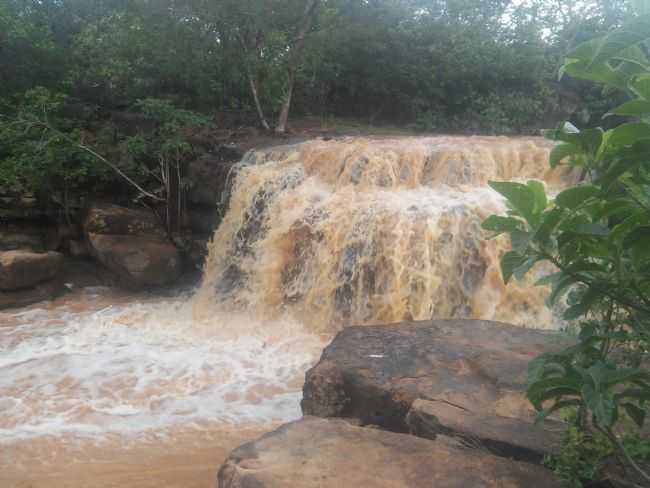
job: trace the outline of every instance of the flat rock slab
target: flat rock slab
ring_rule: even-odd
[[[560,486],[550,471],[538,466],[497,457],[478,450],[466,449],[449,439],[440,437],[434,441],[408,435],[355,426],[341,419],[306,418],[299,421],[285,425],[253,442],[244,445],[233,451],[219,471],[217,484],[221,488],[338,488],[344,487],[411,488],[525,488],[555,488]]]
[[[306,374],[302,406],[304,414],[325,417],[345,417],[358,419],[362,425],[376,425],[395,432],[409,432],[420,437],[433,438],[438,434],[453,435],[479,444],[497,454],[529,461],[539,460],[557,445],[563,428],[561,424],[551,424],[541,427],[534,425],[535,413],[524,395],[528,362],[539,354],[569,346],[566,336],[487,321],[463,320],[414,322],[372,327],[353,327],[343,330],[324,351],[319,363]]]

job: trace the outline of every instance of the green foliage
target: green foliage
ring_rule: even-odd
[[[509,233],[513,249],[502,256],[501,265],[504,280],[525,274],[536,262],[550,262],[558,271],[540,280],[539,284],[552,286],[548,304],[565,303],[564,319],[579,322],[580,332],[577,345],[560,353],[542,355],[532,362],[529,369],[528,397],[539,413],[540,420],[567,408],[575,409],[577,421],[565,440],[564,452],[556,462],[562,476],[570,486],[579,486],[579,478],[589,478],[594,455],[603,456],[586,444],[597,436],[605,437],[613,451],[646,482],[650,480],[630,456],[616,434],[626,430],[639,432],[645,422],[650,394],[650,373],[647,369],[650,332],[650,124],[640,120],[625,123],[607,131],[598,128],[581,130],[568,123],[545,134],[559,143],[551,154],[550,166],[566,166],[585,175],[587,181],[565,190],[549,202],[541,183],[490,182],[491,186],[508,200],[508,217],[492,216],[483,223],[484,228],[498,234]],[[650,34],[650,18],[647,14],[604,36],[580,45],[567,56],[563,72],[627,92],[637,97],[633,104],[627,103],[613,111],[643,118],[648,116],[643,107],[647,100],[646,83],[650,73],[650,64],[646,56]]]
[[[595,114],[603,109],[598,91],[565,78],[558,87],[554,73],[561,53],[575,41],[603,32],[620,23],[628,13],[619,0],[562,1],[532,0],[526,2],[469,0],[431,0],[354,2],[347,0],[321,0],[319,12],[305,40],[304,56],[295,73],[294,107],[303,114],[361,118],[369,123],[414,124],[419,130],[524,133],[536,132],[540,121],[561,119],[585,107]],[[18,96],[37,85],[110,110],[129,108],[139,99],[148,97],[172,100],[176,106],[197,110],[250,110],[255,106],[250,87],[251,78],[256,82],[264,113],[277,113],[287,93],[287,70],[299,31],[305,0],[228,0],[175,2],[171,0],[108,0],[100,2],[67,1],[7,0],[0,5],[0,80],[4,97]],[[620,111],[643,109],[638,103]]]
[[[148,98],[137,101],[134,107],[156,123],[154,131],[142,132],[126,139],[126,148],[139,167],[141,174],[149,176],[151,192],[165,202],[165,221],[170,232],[178,232],[184,207],[183,203],[184,193],[189,185],[185,177],[186,166],[189,159],[196,154],[196,149],[189,140],[188,130],[211,126],[210,121],[202,115],[186,110],[177,108],[167,100]]]
[[[567,488],[582,488],[582,480],[592,480],[597,478],[602,468],[603,460],[613,452],[606,437],[599,432],[589,433],[579,427],[577,416],[573,413],[568,416],[566,430],[563,434],[562,445],[557,455],[547,457],[545,464],[552,469]]]
[[[65,99],[65,95],[52,93],[44,88],[38,87],[24,93],[17,113],[10,117],[0,118],[0,178],[0,186],[20,192],[36,193],[52,198],[63,192],[93,190],[89,182],[107,177],[106,172],[98,166],[91,156],[80,148],[74,141],[82,142],[86,136],[83,130],[69,128],[70,121],[60,116]],[[45,118],[50,125],[64,129],[66,133],[54,133],[41,124],[36,122]]]
[[[543,109],[544,103],[540,93],[538,98],[531,98],[530,95],[514,93],[506,96],[501,96],[494,94],[479,98],[476,102],[476,107],[478,111],[480,125],[483,132],[494,134],[516,134],[525,133],[530,127],[534,127],[535,121]]]

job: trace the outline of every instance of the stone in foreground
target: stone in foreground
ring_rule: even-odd
[[[404,323],[372,327],[353,327],[343,330],[324,351],[319,363],[306,374],[302,406],[304,414],[325,417],[346,417],[358,419],[362,425],[376,425],[395,432],[408,432],[420,437],[433,438],[440,434],[462,438],[470,445],[475,445],[499,455],[530,462],[538,462],[558,445],[563,425],[551,422],[540,427],[534,423],[534,412],[524,394],[528,362],[545,351],[557,350],[569,344],[561,335],[486,321],[460,320]]]
[[[218,476],[218,488],[339,488],[343,487],[374,488],[553,488],[559,487],[551,472],[539,466],[500,458],[479,450],[465,449],[450,439],[441,436],[434,441],[408,435],[355,426],[341,419],[307,418],[285,425],[253,442],[244,445],[232,452],[220,470]]]

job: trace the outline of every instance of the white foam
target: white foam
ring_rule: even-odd
[[[184,296],[171,301],[151,301],[123,306],[112,306],[90,313],[56,312],[58,321],[37,310],[12,315],[14,326],[0,328],[0,443],[44,435],[71,433],[94,436],[109,433],[135,433],[174,426],[215,422],[222,423],[288,421],[299,418],[300,383],[295,381],[313,361],[322,344],[318,338],[304,334],[298,324],[286,321],[263,325],[247,317],[227,317],[215,315],[209,320],[195,321]]]

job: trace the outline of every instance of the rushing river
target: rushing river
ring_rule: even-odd
[[[544,179],[550,190],[562,188],[567,177],[548,170],[549,144],[537,138],[438,138],[320,141],[255,153],[235,172],[229,207],[210,247],[202,284],[196,290],[165,299],[145,295],[135,296],[104,288],[84,288],[51,303],[0,313],[0,486],[38,487],[43,486],[209,486],[226,451],[279,423],[298,418],[304,371],[316,361],[323,346],[342,326],[453,317],[496,319],[536,328],[557,328],[558,322],[544,304],[548,290],[518,282],[506,288],[500,278],[497,260],[508,244],[503,238],[486,241],[479,224],[488,214],[505,210],[502,200],[486,186],[489,179]]]

